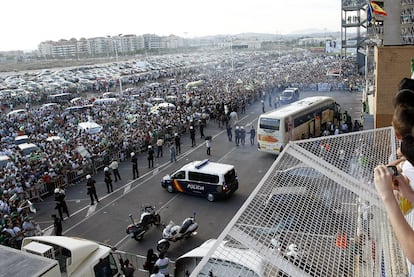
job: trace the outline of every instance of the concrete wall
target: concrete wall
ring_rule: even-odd
[[[390,126],[391,124],[393,110],[392,101],[393,97],[398,90],[398,85],[402,78],[407,77],[411,77],[411,59],[414,58],[414,46],[408,45],[410,46],[388,46],[376,47],[374,56],[375,64],[375,83],[374,108],[374,124],[375,128]]]
[[[383,45],[401,45],[401,5],[396,3],[393,1],[384,1],[384,8],[388,15],[384,17],[384,28],[383,41]]]

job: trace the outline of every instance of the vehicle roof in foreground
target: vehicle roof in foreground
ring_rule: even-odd
[[[208,174],[215,173],[219,174],[221,173],[226,174],[229,170],[234,169],[233,165],[218,163],[209,161],[208,159],[204,159],[206,160],[198,161],[194,161],[187,164],[180,169],[183,170],[190,170]]]

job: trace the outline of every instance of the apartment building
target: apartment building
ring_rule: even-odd
[[[166,36],[160,36],[153,34],[147,34],[140,36],[130,34],[128,35],[124,35],[101,37],[75,39],[54,41],[45,41],[40,43],[39,48],[40,56],[47,58],[77,58],[88,57],[113,56],[116,54],[132,54],[142,49],[154,49],[177,48],[184,46],[184,39],[174,35]]]

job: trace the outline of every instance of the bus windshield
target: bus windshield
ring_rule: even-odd
[[[260,127],[262,129],[275,130],[275,131],[280,129],[280,119],[272,118],[260,118],[259,128]]]
[[[321,136],[325,130],[337,124],[338,105],[333,98],[325,96],[314,96],[304,98],[298,101],[295,101],[287,105],[283,105],[275,110],[259,116],[257,132],[257,140],[258,150],[264,152],[279,154],[290,141],[295,140],[311,138]],[[297,93],[293,89],[290,93]]]

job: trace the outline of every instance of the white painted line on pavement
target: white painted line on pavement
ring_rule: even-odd
[[[90,217],[88,216],[95,212],[97,204],[93,205],[90,205],[90,206],[87,212],[86,217]]]
[[[43,231],[43,235],[45,236],[49,236],[53,235],[53,229],[55,228],[48,228],[44,230]]]
[[[125,186],[123,194],[125,194],[129,192],[131,188],[131,183],[128,183],[126,187]]]

